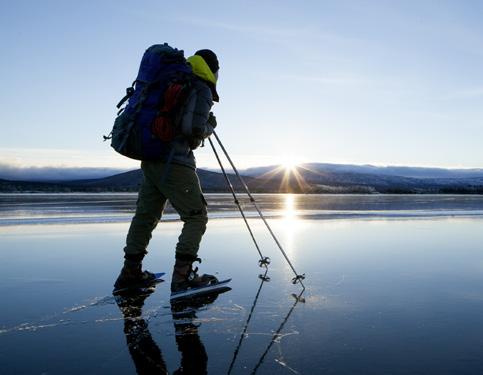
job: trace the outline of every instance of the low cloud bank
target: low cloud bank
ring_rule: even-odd
[[[128,171],[127,169],[109,168],[74,167],[22,167],[1,163],[0,164],[0,179],[20,181],[60,181],[79,180],[101,178]]]

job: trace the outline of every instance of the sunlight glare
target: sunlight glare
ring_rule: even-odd
[[[294,201],[294,195],[292,194],[287,194],[285,197],[284,218],[287,219],[293,219],[297,216],[296,213]]]
[[[297,162],[293,159],[288,159],[283,162],[283,166],[286,171],[290,172],[295,170],[297,166]]]
[[[280,162],[280,166],[287,172],[292,172],[296,171],[299,166],[299,165],[303,163],[303,159],[299,156],[291,154],[286,154],[281,157]]]
[[[297,218],[297,214],[295,196],[292,194],[285,194],[284,197],[283,217],[281,222],[283,230],[283,241],[287,254],[292,258],[296,257],[295,250],[295,240],[296,232],[299,226],[299,219]]]

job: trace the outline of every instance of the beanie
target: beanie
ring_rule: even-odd
[[[203,50],[199,50],[194,54],[200,56],[205,60],[205,61],[212,72],[214,75],[219,69],[219,63],[216,54],[212,51],[208,49],[201,49]]]

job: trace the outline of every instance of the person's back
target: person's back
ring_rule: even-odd
[[[172,144],[173,152],[169,159],[158,161],[142,161],[141,166],[144,177],[140,188],[135,215],[132,220],[126,240],[124,265],[114,285],[115,290],[133,287],[150,285],[154,279],[154,275],[147,271],[142,271],[142,261],[147,252],[147,248],[154,229],[161,218],[167,199],[179,214],[184,224],[176,246],[176,262],[174,267],[171,288],[172,292],[209,284],[217,281],[215,277],[210,275],[198,276],[192,266],[193,261],[201,261],[198,257],[198,249],[208,221],[206,205],[196,171],[196,163],[193,151],[200,146],[204,139],[210,136],[216,126],[216,117],[210,112],[214,101],[218,101],[216,86],[219,64],[216,56],[211,50],[200,50],[187,59],[192,69],[194,77],[191,83],[190,91],[177,116],[178,132]]]
[[[191,66],[195,77],[191,83],[191,91],[180,111],[181,116],[179,126],[181,135],[175,139],[176,146],[173,158],[174,163],[187,166],[192,168],[196,168],[196,164],[193,150],[199,147],[203,140],[212,134],[216,122],[210,111],[214,101],[218,101],[218,96],[214,88],[216,83],[216,76],[210,71],[208,66],[200,56],[195,55],[187,59]],[[215,79],[214,84],[207,79]]]

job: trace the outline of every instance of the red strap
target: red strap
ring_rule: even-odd
[[[163,112],[169,112],[173,110],[173,109],[176,105],[178,101],[178,97],[184,87],[180,84],[175,83],[170,85],[167,89],[165,93],[163,106],[161,110]]]
[[[152,126],[152,133],[156,136],[163,141],[168,142],[172,140],[175,135],[175,131],[172,116],[171,116],[179,103],[180,95],[183,89],[183,85],[175,83],[172,83],[166,90],[164,97],[163,105],[160,111],[160,115],[156,117]]]

